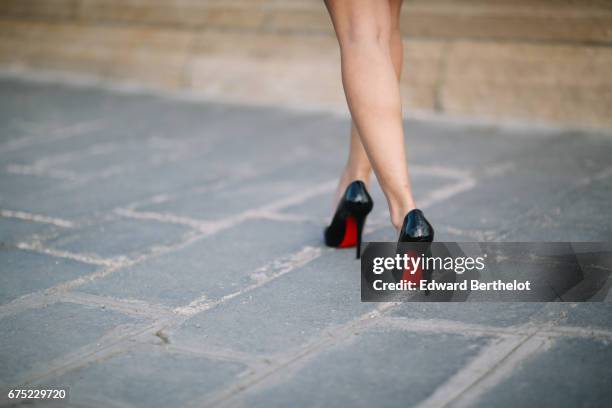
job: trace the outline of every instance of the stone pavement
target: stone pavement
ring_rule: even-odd
[[[609,303],[561,304],[402,304],[360,303],[359,269],[352,250],[334,250],[322,247],[322,228],[331,212],[330,198],[345,155],[348,120],[333,115],[187,101],[169,97],[36,83],[0,79],[0,374],[2,390],[12,386],[69,386],[73,407],[192,406],[299,407],[514,406],[604,406],[612,399],[612,309]],[[420,121],[406,123],[410,159],[416,196],[437,229],[439,240],[612,241],[610,202],[612,198],[612,134],[568,130]],[[374,185],[375,210],[368,222],[365,240],[395,240],[380,190]]]

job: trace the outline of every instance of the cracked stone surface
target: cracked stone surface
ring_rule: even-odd
[[[3,389],[27,386],[70,386],[70,404],[81,407],[198,406],[383,406],[603,406],[609,404],[612,373],[612,308],[609,302],[581,304],[556,303],[386,304],[359,302],[359,265],[352,250],[332,250],[322,246],[322,230],[331,214],[331,197],[345,156],[349,120],[338,115],[182,100],[175,97],[29,82],[10,77],[0,80],[0,384]],[[406,121],[408,154],[418,205],[424,208],[442,241],[612,241],[609,205],[612,198],[612,132],[521,126],[500,126],[437,120]],[[365,241],[395,241],[382,192],[374,182],[372,192],[376,205],[366,227]]]

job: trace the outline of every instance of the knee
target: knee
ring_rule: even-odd
[[[381,50],[389,50],[392,38],[392,32],[390,28],[382,24],[375,24],[369,23],[367,24],[361,23],[350,24],[350,25],[339,37],[341,47],[343,51],[359,50],[365,48],[370,49],[374,47]]]

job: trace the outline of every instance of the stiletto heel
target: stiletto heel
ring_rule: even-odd
[[[357,223],[357,236],[356,255],[356,259],[360,259],[360,253],[362,238],[362,233],[365,222],[365,215],[364,218],[358,222]]]
[[[350,183],[339,203],[331,223],[325,230],[324,235],[326,245],[332,247],[343,248],[356,246],[356,258],[360,258],[360,248],[362,240],[362,233],[366,218],[373,208],[373,202],[363,182],[359,180]]]
[[[426,266],[423,270],[423,279],[424,279],[426,283],[426,287],[432,279],[433,270]],[[430,245],[428,244],[425,257],[428,259],[432,257],[432,251]],[[428,287],[425,291],[425,296],[430,296],[430,291]]]

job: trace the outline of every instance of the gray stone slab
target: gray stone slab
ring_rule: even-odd
[[[248,392],[241,402],[244,407],[278,407],[297,406],[320,407],[400,407],[415,406],[433,393],[435,389],[470,361],[489,340],[485,338],[472,338],[459,335],[424,334],[385,329],[378,329],[357,334],[350,339],[309,359],[299,370],[281,378],[276,377],[258,387],[257,391]]]
[[[208,121],[208,112],[215,116],[226,109],[221,105],[206,103],[194,103],[169,99],[142,93],[125,93],[121,94],[92,87],[70,87],[39,83],[35,84],[16,80],[2,80],[1,87],[6,98],[2,99],[0,123],[15,123],[24,131],[22,136],[39,136],[39,140],[30,148],[26,146],[13,152],[13,158],[36,157],[29,155],[36,152],[36,147],[43,147],[43,152],[56,153],[85,146],[93,140],[102,137],[107,141],[122,138],[126,140],[146,137],[155,129],[159,129],[161,125],[167,124],[169,129],[183,130],[182,123],[194,127],[201,121]],[[50,131],[92,120],[100,121],[105,132],[88,131],[86,137],[80,135],[59,141],[48,139],[45,130]]]
[[[4,217],[0,217],[0,242],[4,245],[13,245],[20,242],[28,241],[35,235],[41,235],[54,234],[55,230],[62,228],[43,223],[29,221],[20,219]]]
[[[269,170],[262,168],[254,169],[253,176],[248,176],[242,180],[237,180],[225,186],[211,190],[197,191],[190,191],[180,194],[173,198],[162,202],[140,205],[136,210],[169,213],[204,220],[214,220],[235,215],[270,204],[276,201],[292,197],[314,188],[334,178],[333,172],[329,170],[329,166],[315,166],[309,162],[299,162]],[[330,194],[316,196],[312,201],[329,201]]]
[[[8,210],[23,211],[28,211],[28,207],[36,207],[29,205],[30,196],[31,198],[34,192],[40,200],[51,191],[56,190],[64,184],[63,181],[49,178],[26,174],[9,174],[2,168],[0,168],[0,208]],[[0,167],[4,167],[1,163]]]
[[[27,129],[27,125],[24,125],[24,120],[17,117],[13,113],[8,110],[3,110],[0,106],[0,149],[5,148],[10,144],[28,135]]]
[[[96,255],[105,258],[124,256],[130,256],[149,251],[153,246],[167,245],[181,241],[182,237],[191,230],[187,227],[175,224],[163,223],[151,220],[143,220],[121,218],[110,221],[103,221],[75,229],[63,230],[51,238],[44,241],[45,246],[54,249],[76,253]]]
[[[70,388],[70,402],[77,405],[82,404],[88,406],[123,406],[127,404],[134,406],[156,407],[187,406],[193,401],[201,399],[209,393],[226,385],[235,380],[240,373],[246,370],[245,366],[239,363],[219,360],[213,360],[198,356],[167,352],[161,349],[152,349],[146,348],[119,355],[103,361],[94,363],[61,376],[45,381],[40,385]]]
[[[0,101],[0,123],[11,123],[17,125],[12,128],[16,133],[3,133],[0,137],[0,142],[30,135],[34,124],[45,124],[52,127],[75,120],[92,119],[98,117],[102,103],[97,103],[105,92],[65,87],[60,85],[54,85],[22,81],[15,79],[2,78],[0,81],[3,97]]]
[[[0,320],[0,383],[8,385],[24,380],[23,376],[34,371],[44,371],[47,367],[47,363],[79,348],[93,343],[110,330],[120,325],[139,323],[138,320],[112,311],[72,304],[59,303],[39,309],[29,310]]]
[[[557,130],[544,132],[528,128],[515,128],[493,125],[446,123],[442,121],[420,120],[407,120],[405,124],[406,145],[409,162],[460,168],[478,174],[502,164],[508,163],[559,136],[562,132]]]
[[[8,175],[0,179],[3,190],[13,193],[0,197],[0,205],[8,209],[19,210],[59,217],[77,217],[108,210],[118,206],[125,206],[161,194],[179,194],[177,210],[181,209],[180,205],[197,205],[200,201],[205,203],[208,196],[194,197],[194,201],[181,201],[180,193],[196,188],[204,188],[229,179],[247,179],[260,173],[266,174],[285,165],[285,180],[289,180],[290,175],[306,174],[310,169],[310,182],[317,182],[317,161],[312,161],[308,151],[302,152],[299,146],[291,150],[279,143],[264,143],[251,133],[263,130],[250,123],[248,129],[250,133],[233,136],[220,133],[214,137],[216,141],[203,138],[205,147],[200,155],[197,147],[188,145],[178,148],[179,157],[174,157],[172,152],[145,154],[146,160],[133,158],[129,155],[129,150],[139,148],[128,145],[118,154],[119,160],[114,159],[105,165],[104,155],[85,158],[57,167],[61,170],[69,170],[86,177],[96,176],[99,170],[116,170],[112,166],[119,166],[118,172],[101,178],[95,178],[85,184],[34,176]],[[270,133],[275,135],[274,126],[281,128],[289,126],[285,121],[276,121],[276,116],[272,115],[266,119],[271,123]],[[253,205],[243,197],[266,199],[266,191],[255,196],[237,196],[232,202]],[[298,192],[302,186],[294,181],[293,190],[286,184],[286,189],[292,193]],[[298,120],[294,131],[306,132]],[[103,140],[92,139],[91,144],[107,142]],[[44,158],[46,153],[38,148],[40,158]],[[244,153],[247,149],[250,153],[247,159]],[[231,125],[227,125],[227,131],[232,132]],[[272,176],[267,182],[273,183]],[[124,146],[129,142],[124,142],[119,146]],[[155,154],[160,155],[157,161]]]
[[[162,193],[170,193],[182,189],[219,181],[222,176],[216,172],[203,173],[201,166],[192,162],[172,166],[167,164],[157,167],[145,169],[135,169],[135,172],[78,184],[61,183],[52,188],[39,177],[32,182],[36,182],[40,180],[41,188],[27,188],[19,189],[16,194],[8,196],[2,196],[0,200],[2,207],[12,210],[20,210],[50,216],[70,219],[89,216],[98,212],[107,212],[117,207],[128,206],[135,202],[143,200]],[[17,184],[19,179],[34,176],[18,176],[11,182]]]
[[[517,221],[512,229],[508,231],[504,238],[508,240],[520,240],[525,231],[529,231],[529,240],[552,241],[590,241],[603,242],[612,240],[612,226],[610,222],[609,200],[612,195],[612,180],[609,176],[602,179],[596,179],[589,183],[567,191],[559,195],[547,205],[536,208],[527,216]]]
[[[432,217],[432,222],[452,227],[461,230],[494,230],[500,232],[513,228],[519,218],[529,211],[542,206],[550,205],[552,197],[565,189],[567,185],[565,181],[559,178],[553,178],[546,175],[531,175],[527,169],[519,169],[512,173],[504,176],[493,177],[478,181],[476,186],[472,189],[456,195],[450,200],[433,205],[428,212]],[[525,231],[525,236],[521,241],[529,241],[529,231]]]
[[[525,157],[518,157],[517,162],[527,164],[535,171],[548,175],[562,174],[570,184],[573,180],[584,181],[585,177],[591,178],[609,166],[612,143],[609,130],[607,136],[605,133],[582,131],[568,131],[553,140],[542,144],[541,148],[535,150]]]
[[[540,314],[545,306],[543,303],[432,303],[408,302],[395,307],[389,314],[392,316],[403,317],[413,319],[438,319],[455,321],[466,323],[498,327],[504,327],[524,324],[534,320],[537,317],[541,317]]]
[[[89,293],[139,299],[171,306],[185,306],[195,299],[205,296],[211,301],[243,289],[247,285],[255,282],[251,275],[258,269],[277,259],[298,251],[307,245],[321,245],[321,229],[307,225],[270,221],[249,221],[178,250],[121,270],[107,277],[82,286],[80,290]]]
[[[256,162],[263,164],[273,158],[278,149],[283,149],[284,155],[290,155],[293,150],[299,151],[299,146],[287,150],[288,142],[279,139],[274,143],[279,134],[286,135],[305,131],[304,125],[308,120],[302,116],[285,114],[275,110],[260,108],[229,108],[219,105],[180,102],[162,99],[160,108],[154,103],[143,103],[143,111],[135,117],[147,115],[146,127],[139,128],[127,123],[130,134],[124,136],[118,131],[118,136],[111,136],[97,142],[122,143],[128,152],[118,154],[111,158],[111,162],[123,163],[130,158],[129,150],[134,149],[133,156],[155,160],[156,158],[168,160],[179,154],[183,158],[176,160],[178,164],[186,158],[195,158],[203,168],[222,163],[227,167],[240,166],[245,162]],[[68,165],[79,169],[87,164],[76,162]],[[143,152],[137,152],[139,145]],[[276,156],[277,161],[283,158]],[[149,154],[143,153],[150,150]]]
[[[586,329],[601,329],[608,330],[612,329],[612,303],[605,302],[587,303],[552,303],[547,305],[542,311],[542,319],[554,321],[556,325],[578,327]]]
[[[512,372],[511,377],[500,383],[480,398],[473,406],[488,407],[492,406],[501,407],[533,406],[544,407],[597,407],[608,406],[612,396],[610,381],[612,377],[612,348],[606,343],[585,339],[556,339],[550,348],[537,355],[530,358]]]
[[[612,148],[609,139],[594,137],[561,134],[540,142],[509,158],[512,168],[506,174],[486,177],[480,180],[474,189],[454,196],[452,202],[444,202],[433,206],[430,212],[439,224],[461,230],[494,230],[506,240],[523,241],[554,240],[577,240],[605,238],[606,231],[601,229],[589,232],[582,223],[588,213],[596,216],[607,201],[593,196],[599,193],[607,196],[605,188],[587,185],[582,192],[574,189],[606,168]],[[580,211],[582,217],[573,236],[570,230],[560,236],[563,228],[575,226],[576,222],[569,221],[560,228],[555,229],[551,217],[562,223],[564,215],[563,206],[568,203],[564,196],[571,200],[586,200]],[[539,221],[527,216],[534,213],[543,214]],[[521,141],[526,148],[530,143]],[[588,193],[591,189],[597,193]],[[548,211],[550,216],[544,217]],[[598,221],[591,224],[597,225]]]
[[[154,98],[150,101],[143,101],[138,110],[128,109],[126,113],[118,108],[116,114],[111,118],[102,117],[93,128],[81,136],[57,140],[53,143],[44,143],[44,138],[32,147],[20,149],[10,156],[10,161],[26,164],[42,160],[61,170],[90,174],[103,170],[120,166],[129,170],[137,166],[145,167],[160,162],[179,161],[194,157],[204,161],[211,151],[228,136],[217,129],[220,123],[225,123],[230,113],[224,106],[204,104],[158,103],[159,99]],[[147,120],[133,120],[146,115]]]
[[[324,331],[357,318],[374,309],[377,305],[373,303],[361,303],[360,297],[359,262],[354,259],[354,252],[329,250],[321,257],[300,268],[274,280],[259,288],[191,318],[176,333],[170,334],[173,341],[194,344],[209,344],[217,347],[228,348],[250,353],[271,354],[287,351],[301,346],[319,336],[325,336]]]
[[[54,121],[44,121],[32,120],[19,125],[25,129],[22,136],[13,138],[12,143],[0,144],[0,161],[7,163],[25,165],[31,165],[41,160],[46,160],[56,166],[61,162],[56,161],[59,157],[64,164],[69,162],[66,157],[66,153],[83,152],[95,145],[109,144],[113,142],[127,142],[134,139],[136,134],[141,138],[150,134],[146,122],[134,121],[133,117],[141,113],[127,111],[123,112],[116,108],[116,112],[101,113],[79,117],[61,117]],[[29,108],[43,110],[34,101]],[[129,113],[134,114],[130,123]]]
[[[62,282],[71,280],[95,271],[99,267],[72,260],[54,257],[30,251],[0,246],[0,305],[9,302],[19,297],[36,291],[43,290]]]

